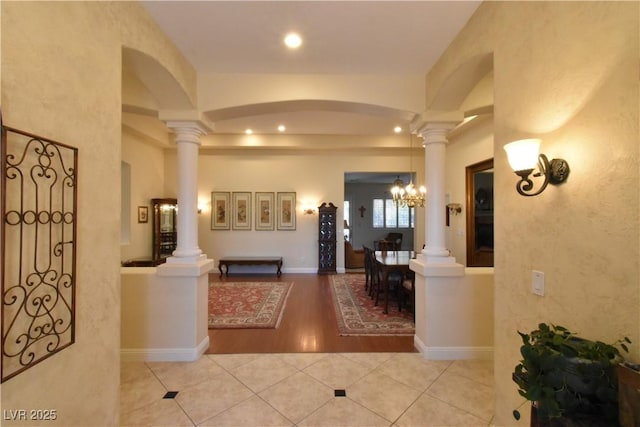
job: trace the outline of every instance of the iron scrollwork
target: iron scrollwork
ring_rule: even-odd
[[[77,200],[77,149],[45,138],[7,127],[2,127],[2,263],[2,383],[74,343],[75,339],[75,292]]]

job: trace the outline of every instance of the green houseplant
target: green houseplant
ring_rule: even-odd
[[[532,416],[532,425],[567,426],[599,426],[618,425],[617,385],[614,373],[615,365],[623,361],[619,348],[628,353],[627,343],[631,341],[626,337],[611,344],[581,338],[564,327],[551,324],[540,323],[537,329],[528,334],[518,332],[523,341],[520,351],[523,358],[515,368],[512,377],[519,388],[519,394],[533,403]],[[519,413],[516,409],[514,416],[519,419]]]

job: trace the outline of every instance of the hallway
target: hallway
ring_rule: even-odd
[[[208,353],[196,362],[123,362],[121,368],[121,426],[295,426],[489,426],[494,406],[493,365],[491,361],[427,361],[413,348],[413,337],[338,337],[327,276],[286,274],[279,278],[271,276],[233,276],[221,279],[212,272],[210,281],[293,281],[294,285],[278,329],[262,330],[209,330],[211,345]]]
[[[226,426],[230,427],[275,426],[489,426],[494,408],[493,365],[487,361],[426,361],[417,353],[296,353],[292,354],[264,354],[206,355],[193,363],[151,363],[133,362],[123,363],[121,373],[121,426]],[[179,392],[174,398],[163,398],[170,390]],[[338,396],[342,390],[346,396]]]

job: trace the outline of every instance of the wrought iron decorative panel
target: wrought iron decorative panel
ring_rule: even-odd
[[[2,383],[74,343],[75,339],[75,289],[77,201],[77,149],[45,138],[3,126],[1,147],[2,169],[2,347],[1,371]]]

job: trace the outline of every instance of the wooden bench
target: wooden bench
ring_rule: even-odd
[[[283,257],[255,257],[246,256],[242,257],[225,257],[220,259],[218,268],[219,268],[221,278],[223,274],[223,265],[226,269],[225,273],[228,277],[229,267],[231,265],[273,265],[277,267],[277,271],[276,273],[279,278],[281,275],[281,270],[283,263]]]

